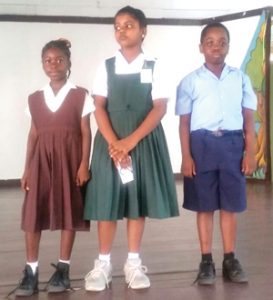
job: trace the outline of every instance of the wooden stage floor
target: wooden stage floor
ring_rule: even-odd
[[[204,300],[273,300],[273,204],[272,193],[273,189],[271,183],[257,183],[249,182],[247,186],[248,198],[248,210],[238,216],[238,240],[236,253],[248,274],[249,284],[235,284],[223,281],[221,274],[222,254],[222,246],[217,212],[215,216],[215,223],[213,255],[216,266],[217,281],[215,285],[210,287],[204,287],[193,284],[200,260],[199,246],[196,229],[195,214],[182,209],[180,217],[164,220],[147,220],[146,229],[144,236],[141,255],[143,262],[148,268],[151,281],[151,288],[144,290],[131,290],[125,285],[122,268],[127,255],[125,221],[120,222],[112,253],[112,261],[114,269],[113,281],[109,289],[98,293],[84,291],[83,277],[93,267],[93,261],[97,256],[97,240],[96,223],[92,223],[91,231],[87,233],[79,233],[76,238],[71,264],[71,273],[72,285],[76,291],[53,295],[42,291],[31,297],[19,299],[33,299],[106,300],[161,300],[165,299]],[[14,288],[21,277],[25,262],[25,255],[23,234],[20,229],[20,217],[23,194],[18,187],[8,187],[0,186],[0,193],[1,204],[0,221],[0,299],[4,299],[8,292]],[[42,237],[39,266],[40,276],[40,288],[42,289],[54,270],[49,264],[57,261],[59,246],[59,232],[51,232],[45,231]],[[182,200],[182,182],[177,180],[177,189],[180,205]],[[14,295],[10,295],[10,299],[15,299]]]

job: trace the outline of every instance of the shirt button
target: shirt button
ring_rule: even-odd
[[[126,106],[127,109],[130,109],[131,107],[128,103]]]

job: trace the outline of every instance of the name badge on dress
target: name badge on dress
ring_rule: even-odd
[[[152,69],[142,69],[141,71],[140,78],[141,76],[140,80],[141,78],[141,83],[152,83]]]

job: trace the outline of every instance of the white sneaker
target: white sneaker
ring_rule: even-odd
[[[150,287],[150,282],[149,278],[145,274],[148,270],[146,266],[141,265],[141,260],[139,259],[127,259],[127,260],[124,266],[125,280],[128,285],[128,288],[137,289],[141,289]]]
[[[109,284],[112,280],[112,267],[111,263],[110,263],[96,259],[94,264],[94,268],[85,276],[85,290],[90,291],[101,291],[109,287]]]

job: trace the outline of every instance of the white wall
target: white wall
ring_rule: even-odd
[[[109,25],[64,24],[26,23],[2,22],[0,28],[1,43],[0,52],[1,65],[0,80],[1,84],[0,95],[0,124],[1,128],[0,141],[0,180],[20,178],[24,167],[26,144],[30,121],[24,112],[27,102],[28,94],[41,87],[47,82],[47,78],[43,74],[40,55],[42,47],[50,40],[62,37],[69,39],[72,44],[72,71],[71,80],[75,83],[91,89],[92,83],[97,66],[104,58],[111,55],[116,51],[117,47],[113,34],[113,28]],[[172,87],[172,98],[169,103],[168,112],[163,121],[169,147],[174,172],[179,173],[181,161],[180,147],[178,135],[178,118],[174,116],[175,88],[180,78],[202,63],[203,59],[198,50],[199,38],[201,28],[192,26],[149,26],[148,34],[143,47],[165,62],[166,68]],[[254,17],[226,23],[231,35],[231,42],[230,53],[226,62],[239,68],[243,58],[256,27],[259,17]],[[95,133],[96,127],[95,120],[91,119],[91,130]]]
[[[200,0],[183,1],[179,0],[104,0],[49,0],[45,1],[37,0],[0,0],[0,13],[7,14],[19,14],[42,15],[61,15],[107,17],[113,17],[117,10],[126,5],[130,5],[143,10],[148,18],[170,18],[197,19],[210,18],[223,15],[232,14],[236,12],[241,12],[268,6],[272,6],[272,0],[251,0],[245,1],[231,0],[227,1],[211,0],[204,1]]]

